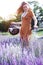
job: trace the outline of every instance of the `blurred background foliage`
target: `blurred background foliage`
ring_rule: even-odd
[[[43,9],[38,2],[34,1],[29,1],[28,3],[33,7],[34,8],[32,8],[35,14],[38,21],[38,27],[43,21]],[[0,16],[0,31],[5,32],[7,32],[9,27],[10,27],[11,22],[20,22],[21,20],[21,14],[17,15],[13,15],[16,17],[6,21]],[[33,22],[32,25],[33,27]],[[33,21],[33,20],[32,19],[32,21]]]

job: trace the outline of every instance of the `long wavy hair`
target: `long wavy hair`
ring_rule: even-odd
[[[22,14],[24,12],[23,7],[26,3],[27,4],[26,2],[22,2],[21,5],[17,10],[17,14]]]

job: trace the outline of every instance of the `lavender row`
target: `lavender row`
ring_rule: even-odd
[[[22,53],[22,48],[20,44],[21,44],[21,42],[20,38],[8,38],[8,39],[0,41],[0,65],[43,65],[43,57],[42,56],[36,57],[33,56],[31,50],[28,52],[28,49],[27,51],[25,47],[23,50],[23,51]],[[34,42],[32,41],[33,44],[39,43],[40,40],[37,40],[37,43],[35,40]],[[42,39],[40,43],[43,43]],[[35,45],[34,44],[34,46],[35,46]]]

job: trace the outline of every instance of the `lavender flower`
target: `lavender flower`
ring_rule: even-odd
[[[33,54],[32,49],[31,47],[31,49],[28,54],[28,49],[27,51],[25,47],[23,50],[23,53],[22,51],[21,42],[19,37],[17,38],[11,37],[13,38],[8,38],[0,41],[0,65],[43,65],[43,58],[41,54],[39,55],[41,56],[35,57],[37,56],[33,56],[32,52]],[[37,44],[36,43],[40,44],[39,43],[39,40],[37,39],[33,41],[30,42],[33,43],[34,47],[35,50],[37,48]],[[35,42],[36,41],[38,42]],[[41,44],[41,41],[40,42]],[[35,55],[35,52],[34,53]]]

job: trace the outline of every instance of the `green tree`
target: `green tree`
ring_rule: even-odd
[[[39,23],[43,22],[43,9],[37,1],[31,1],[27,3],[31,3],[29,4],[33,6],[33,10],[35,14],[38,21],[38,26],[39,24]]]

